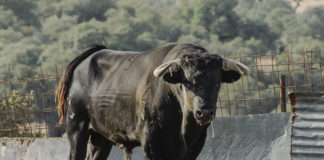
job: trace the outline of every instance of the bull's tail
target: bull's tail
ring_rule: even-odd
[[[101,45],[94,45],[94,46],[75,58],[68,64],[66,69],[62,76],[60,81],[56,89],[55,94],[56,100],[58,100],[58,106],[57,104],[58,114],[60,118],[59,123],[62,124],[64,119],[65,112],[64,107],[64,103],[69,91],[70,86],[72,82],[73,73],[76,67],[85,59],[94,53],[100,50],[105,49],[106,49],[106,47]]]

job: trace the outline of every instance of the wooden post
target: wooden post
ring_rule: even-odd
[[[281,112],[286,112],[286,88],[285,75],[281,75],[280,80],[280,100]]]

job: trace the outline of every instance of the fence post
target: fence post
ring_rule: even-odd
[[[281,75],[280,78],[280,100],[281,112],[286,112],[286,88],[285,75]]]

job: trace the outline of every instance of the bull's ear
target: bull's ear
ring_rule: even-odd
[[[245,75],[246,76],[250,74],[250,69],[245,65],[237,61],[231,59],[223,58],[222,69],[222,82],[231,83],[237,81],[243,75]]]
[[[165,72],[163,76],[162,75],[163,80],[169,83],[170,83],[174,84],[179,83],[183,81],[184,74],[182,69],[180,67],[174,66],[169,68],[169,71]]]
[[[180,83],[183,79],[183,71],[180,66],[179,63],[180,63],[180,59],[174,59],[176,60],[171,60],[166,62],[162,64],[156,68],[154,69],[153,74],[156,78],[158,78],[162,77],[166,82],[173,83]]]
[[[230,70],[222,70],[222,82],[228,83],[232,83],[240,79],[241,75],[241,74],[236,71]]]

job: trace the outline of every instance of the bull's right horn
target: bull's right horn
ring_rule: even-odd
[[[180,59],[174,59],[176,60],[171,60],[166,62],[162,64],[156,68],[155,68],[153,73],[155,77],[159,77],[163,75],[172,64],[174,64],[179,65],[180,61]]]
[[[246,76],[250,74],[250,69],[245,65],[237,61],[231,59],[223,58],[223,62],[222,67],[223,70],[230,70],[237,71],[239,74],[244,75]]]

